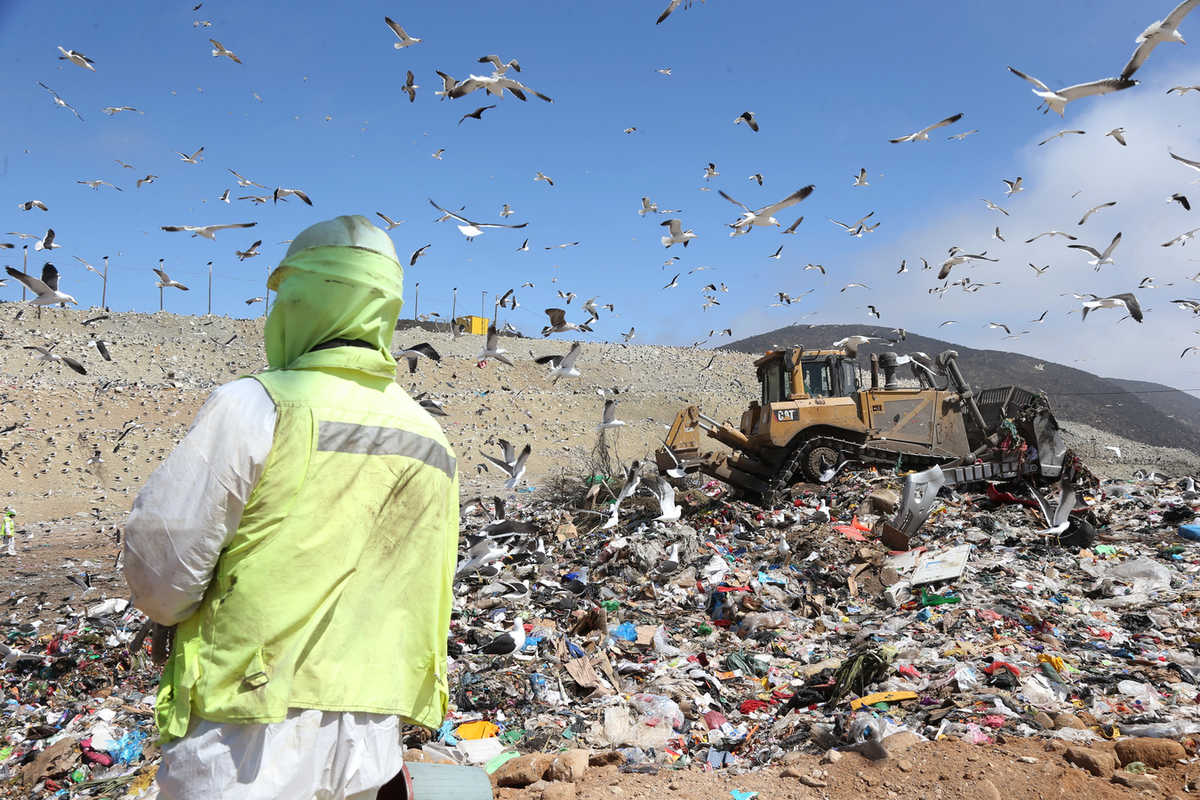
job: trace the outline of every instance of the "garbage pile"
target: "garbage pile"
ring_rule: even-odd
[[[449,647],[450,711],[440,731],[409,731],[410,759],[482,766],[503,786],[525,786],[557,773],[578,777],[592,763],[616,763],[626,773],[681,769],[742,771],[779,763],[791,752],[855,751],[872,760],[887,758],[894,743],[948,737],[984,746],[1000,737],[1043,737],[1066,741],[1083,769],[1094,760],[1088,743],[1115,739],[1122,765],[1150,770],[1195,753],[1200,734],[1200,496],[1193,483],[1150,474],[1129,482],[1098,481],[1087,491],[1048,499],[1028,485],[937,492],[923,525],[896,543],[902,478],[874,471],[843,473],[827,484],[795,486],[786,504],[769,511],[729,497],[719,482],[679,490],[633,473],[614,485],[596,478],[587,497],[555,502],[540,494],[466,503]],[[34,596],[10,598],[0,648],[4,694],[0,748],[0,797],[142,797],[151,786],[158,756],[151,708],[158,673],[138,635],[144,618],[120,599],[51,609]]]
[[[879,536],[900,503],[900,478],[867,470],[842,475],[829,484],[796,486],[789,503],[770,511],[728,498],[718,482],[679,493],[682,519],[667,522],[669,504],[612,486],[611,499],[625,497],[618,523],[603,502],[583,510],[538,501],[506,510],[500,499],[466,505],[451,641],[452,710],[441,730],[420,745],[429,758],[476,764],[507,778],[502,765],[517,754],[579,748],[616,753],[624,771],[651,772],[666,768],[747,769],[778,762],[788,751],[856,750],[871,758],[886,758],[889,736],[991,743],[997,736],[1052,737],[1076,745],[1112,738],[1156,737],[1181,757],[1200,743],[1200,545],[1191,522],[1200,506],[1195,486],[1151,474],[1131,482],[1097,481],[1086,494],[1061,493],[1057,505],[1026,485],[988,486],[985,491],[940,490],[923,527],[897,552]]]
[[[129,653],[144,617],[123,599],[106,599],[78,609],[41,607],[37,597],[10,597],[0,648],[0,674],[5,692],[0,717],[0,797],[110,797],[135,796],[146,790],[153,781],[158,750],[152,703],[159,674],[146,657]]]

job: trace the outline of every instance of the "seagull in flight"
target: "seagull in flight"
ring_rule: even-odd
[[[746,205],[726,194],[723,190],[719,190],[719,194],[725,199],[742,208],[744,212],[741,218],[728,226],[734,229],[735,234],[739,232],[747,232],[756,226],[781,226],[774,214],[802,201],[812,194],[814,186],[810,184],[799,189],[780,201],[763,207],[757,210],[752,210]]]
[[[1008,69],[1017,76],[1033,84],[1036,88],[1032,90],[1045,104],[1048,110],[1053,110],[1063,116],[1066,104],[1074,100],[1084,97],[1109,93],[1130,88],[1138,83],[1125,77],[1107,78],[1067,87],[1054,91],[1038,79],[1009,66]]]
[[[627,424],[616,417],[616,406],[618,402],[615,398],[607,398],[603,410],[601,423],[597,426],[597,430],[602,430],[624,426]]]
[[[1087,132],[1083,130],[1062,130],[1039,142],[1037,146],[1042,146],[1053,140],[1068,134],[1076,134],[1083,135]]]
[[[512,447],[506,440],[499,440],[504,452],[502,459],[480,452],[485,458],[510,476],[504,487],[512,490],[523,478],[526,466],[526,462],[531,452],[531,445],[527,443],[518,456],[514,452]]]
[[[24,346],[23,349],[36,351],[39,355],[39,361],[44,362],[57,362],[64,364],[77,373],[83,375],[88,373],[81,363],[69,357],[56,354],[52,352],[53,344],[50,348],[45,348],[38,346]]]
[[[489,326],[484,348],[477,357],[477,362],[482,364],[489,358],[510,366],[515,366],[504,354],[508,352],[499,343],[499,336],[494,326]]]
[[[404,220],[395,221],[390,218],[381,212],[376,212],[377,216],[383,220],[386,226],[384,231],[389,231],[398,226],[404,223]]]
[[[399,41],[393,43],[394,49],[399,50],[417,43],[422,42],[421,38],[412,37],[397,23],[389,17],[385,16],[385,22],[397,37]]]
[[[979,254],[962,253],[956,246],[951,252],[950,257],[943,262],[937,276],[939,280],[945,279],[950,273],[953,267],[967,262],[971,260],[981,260],[995,262],[1000,260],[986,257],[986,250]]]
[[[447,96],[451,99],[457,99],[480,89],[484,90],[489,94],[502,98],[505,89],[509,90],[519,100],[526,101],[525,93],[528,92],[548,103],[554,102],[551,98],[506,75],[501,74],[490,76],[479,76],[471,74],[465,80],[458,82],[448,91]]]
[[[552,383],[556,384],[558,379],[562,377],[577,377],[581,374],[575,365],[581,350],[582,342],[573,342],[566,355],[547,355],[535,359],[535,363],[542,364],[547,364],[551,366],[549,376],[553,378]]]
[[[416,89],[421,87],[414,82],[414,74],[411,70],[407,70],[405,83],[401,86],[401,90],[407,93],[410,98],[410,103],[415,102]]]
[[[867,172],[865,168],[860,168],[859,173],[854,178],[853,187],[868,186],[869,184],[867,180]]]
[[[668,248],[673,244],[677,244],[681,243],[686,247],[689,241],[697,236],[692,229],[683,231],[681,219],[673,218],[660,223],[660,226],[667,226],[670,234],[659,237],[663,246]]]
[[[1105,208],[1115,206],[1118,201],[1108,201],[1110,202],[1103,203],[1093,207],[1086,212],[1079,221],[1078,224],[1082,226],[1092,214]]]
[[[403,359],[407,361],[409,373],[413,375],[416,371],[418,362],[421,357],[427,358],[440,363],[441,357],[439,353],[427,342],[423,342],[408,348],[404,349],[394,356],[398,360]]]
[[[177,155],[179,155],[182,161],[189,164],[198,164],[203,158],[204,147],[203,146],[190,155],[177,151]]]
[[[1185,246],[1187,241],[1191,240],[1195,236],[1197,232],[1200,232],[1200,228],[1196,228],[1185,232],[1166,242],[1161,245],[1163,247],[1169,247],[1175,244],[1180,244],[1180,246]]]
[[[1010,216],[1009,212],[1003,208],[984,198],[980,198],[987,206],[991,210],[998,211],[1006,216]]]
[[[95,72],[94,61],[90,58],[83,54],[74,50],[67,50],[60,45],[56,46],[62,55],[58,57],[58,60],[68,60],[77,65],[91,71]]]
[[[1114,138],[1120,145],[1127,146],[1127,143],[1124,137],[1125,131],[1124,127],[1118,127],[1109,131],[1105,136]]]
[[[1042,267],[1038,267],[1032,263],[1027,262],[1030,268],[1033,269],[1036,274],[1036,276],[1040,276],[1046,272],[1051,266],[1048,264]]]
[[[1015,180],[1001,179],[1008,186],[1005,193],[1007,197],[1017,192],[1023,191],[1024,187],[1022,186],[1023,178],[1019,175]]]
[[[242,63],[240,59],[231,51],[226,48],[217,40],[210,38],[209,40],[213,47],[211,53],[213,57],[227,57],[232,61],[238,64]]]
[[[1166,90],[1166,94],[1177,93],[1183,95],[1190,91],[1195,91],[1200,92],[1200,86],[1176,86]]]
[[[802,223],[805,217],[801,216],[793,222],[789,227],[780,232],[782,234],[795,234],[797,226]]]
[[[759,127],[754,112],[750,111],[743,111],[735,120],[735,124],[745,123],[753,132],[759,132]]]
[[[295,196],[302,200],[307,205],[312,206],[313,204],[310,198],[302,191],[298,189],[284,188],[277,187],[273,193],[273,202],[277,203],[281,198],[286,200],[286,196]]]
[[[95,190],[97,190],[102,185],[109,186],[119,191],[123,191],[120,188],[113,184],[103,180],[97,179],[95,180],[76,180],[77,184],[86,185]]]
[[[666,9],[661,13],[655,24],[660,24],[672,14],[682,4],[685,9],[689,8],[694,4],[695,0],[670,0]]]
[[[1142,310],[1135,296],[1131,293],[1122,293],[1112,296],[1083,302],[1081,321],[1086,319],[1087,314],[1091,311],[1100,308],[1125,308],[1132,317],[1140,324],[1143,320]]]
[[[231,169],[226,169],[235,177],[238,186],[243,188],[254,187],[266,189],[268,187],[251,180]],[[184,154],[179,153],[180,157],[184,156]]]
[[[240,250],[235,252],[235,254],[241,262],[242,261],[257,256],[261,254],[258,248],[262,245],[262,240],[257,240],[249,247],[245,251]]]
[[[36,296],[30,300],[30,304],[38,306],[49,306],[62,303],[78,304],[77,300],[71,295],[63,293],[56,288],[52,289],[47,283],[12,267],[6,267],[5,270],[8,275],[23,284]]]
[[[474,222],[453,212],[448,211],[429,198],[429,203],[434,207],[450,218],[457,220],[463,224],[457,226],[458,230],[469,240],[483,234],[486,228],[520,229],[526,227],[528,223],[512,224]]]
[[[1086,245],[1074,244],[1068,245],[1068,248],[1082,250],[1095,256],[1095,258],[1087,262],[1098,270],[1103,264],[1113,264],[1112,254],[1122,237],[1122,233],[1118,232],[1114,237],[1106,249],[1101,253],[1096,248]]]
[[[18,208],[24,211],[28,211],[34,208],[37,208],[43,211],[48,211],[46,204],[39,200],[36,199],[18,203]]]
[[[1183,20],[1196,6],[1200,4],[1200,0],[1185,0],[1175,7],[1165,19],[1157,20],[1147,27],[1135,40],[1138,45],[1120,74],[1121,79],[1128,79],[1143,65],[1157,45],[1162,42],[1171,41],[1187,44],[1178,28]]]
[[[1190,202],[1187,197],[1187,196],[1181,193],[1175,193],[1167,198],[1166,202],[1176,202],[1187,211],[1191,210]]]
[[[979,133],[979,129],[972,129],[965,132],[954,134],[948,137],[947,140],[953,140],[962,141],[969,136],[975,134]]]
[[[82,117],[76,109],[64,100],[52,89],[38,80],[38,85],[40,86],[52,95],[53,101],[56,105],[71,111],[81,122],[84,121]]]
[[[955,123],[963,117],[963,113],[959,113],[926,127],[911,134],[888,140],[892,143],[910,142],[928,140],[930,131],[948,125]]]
[[[1027,244],[1031,243],[1044,236],[1062,236],[1071,241],[1077,240],[1076,236],[1056,230],[1050,230],[1038,234],[1029,239],[1025,240],[1026,245]]]
[[[551,188],[555,185],[553,180],[544,174],[540,171],[537,171],[535,176],[534,181],[545,181]]]
[[[162,230],[170,232],[190,232],[193,238],[198,237],[203,237],[215,241],[215,235],[218,231],[227,229],[248,228],[256,226],[258,222],[250,222],[248,223],[240,223],[205,226],[161,226]]]
[[[62,246],[55,242],[55,232],[52,228],[48,228],[46,234],[39,240],[35,242],[34,247],[35,251],[56,249]]]
[[[161,288],[176,288],[183,291],[190,291],[187,286],[170,278],[162,267],[164,259],[160,259],[160,266],[152,269],[158,277],[158,281],[156,283],[156,287]]]
[[[473,118],[480,121],[484,112],[497,106],[494,104],[477,108],[473,111],[463,115],[458,122],[459,125],[468,118]]]

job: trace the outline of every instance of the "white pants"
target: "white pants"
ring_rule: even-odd
[[[325,712],[312,709],[292,709],[284,721],[266,724],[222,724],[194,718],[187,735],[164,746],[162,762],[157,773],[158,797],[164,800],[309,800],[375,800],[378,790],[404,767],[399,718],[377,714]]]

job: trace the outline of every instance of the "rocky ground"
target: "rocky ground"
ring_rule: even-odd
[[[116,561],[122,521],[141,483],[184,435],[192,417],[214,386],[265,367],[260,320],[181,317],[168,314],[112,314],[85,325],[97,312],[46,310],[39,321],[29,309],[0,332],[0,503],[18,509],[18,556],[0,560],[0,576],[6,588],[8,624],[17,625],[42,609],[63,609],[126,595]],[[440,420],[458,454],[464,499],[499,492],[504,476],[483,469],[480,451],[499,453],[498,438],[533,446],[524,494],[551,486],[558,476],[583,477],[597,465],[597,430],[604,397],[618,398],[618,416],[629,424],[610,440],[613,459],[624,463],[651,455],[680,408],[693,403],[717,419],[736,422],[746,402],[757,394],[751,355],[720,351],[599,343],[586,345],[579,363],[583,376],[552,384],[530,357],[567,351],[567,343],[557,340],[502,338],[516,366],[477,362],[482,338],[415,329],[397,332],[396,349],[427,340],[443,355],[440,365],[422,359],[415,374],[402,373],[398,381],[413,393],[428,392],[442,400],[448,415]],[[761,798],[862,796],[963,798],[1092,796],[1117,797],[1141,789],[1112,783],[1113,763],[1093,774],[1068,763],[1065,744],[1014,738],[984,750],[955,740],[916,744],[903,756],[877,764],[850,753],[835,764],[819,764],[817,756],[796,757],[795,763],[747,773],[661,770],[656,774],[632,774],[615,766],[595,767],[571,788],[546,789],[545,797],[608,798],[656,793],[690,798],[731,796],[731,792],[758,791]],[[1069,442],[1098,474],[1127,479],[1136,469],[1154,469],[1172,475],[1200,472],[1200,455],[1148,446],[1061,419]],[[1159,770],[1151,794],[1169,797],[1197,781],[1197,766],[1171,765]],[[81,376],[57,363],[39,363],[25,345],[52,346],[55,352],[81,360],[89,373]],[[104,340],[114,359],[106,362],[88,341]],[[528,790],[499,789],[501,797],[531,796]]]

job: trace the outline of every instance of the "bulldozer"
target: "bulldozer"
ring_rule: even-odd
[[[933,359],[921,352],[903,356],[891,351],[870,356],[870,386],[863,386],[864,373],[850,350],[794,348],[767,352],[754,362],[762,394],[742,413],[739,426],[718,422],[691,405],[679,412],[655,458],[660,473],[676,476],[699,471],[739,489],[747,498],[771,506],[789,486],[799,482],[821,483],[843,468],[890,467],[909,472],[940,466],[946,485],[1018,478],[1058,478],[1068,452],[1045,396],[1014,386],[983,389],[977,396],[958,368],[956,351],[948,350]],[[731,452],[701,451],[701,432],[730,448]],[[897,375],[898,368],[908,365],[913,377],[902,384]]]

